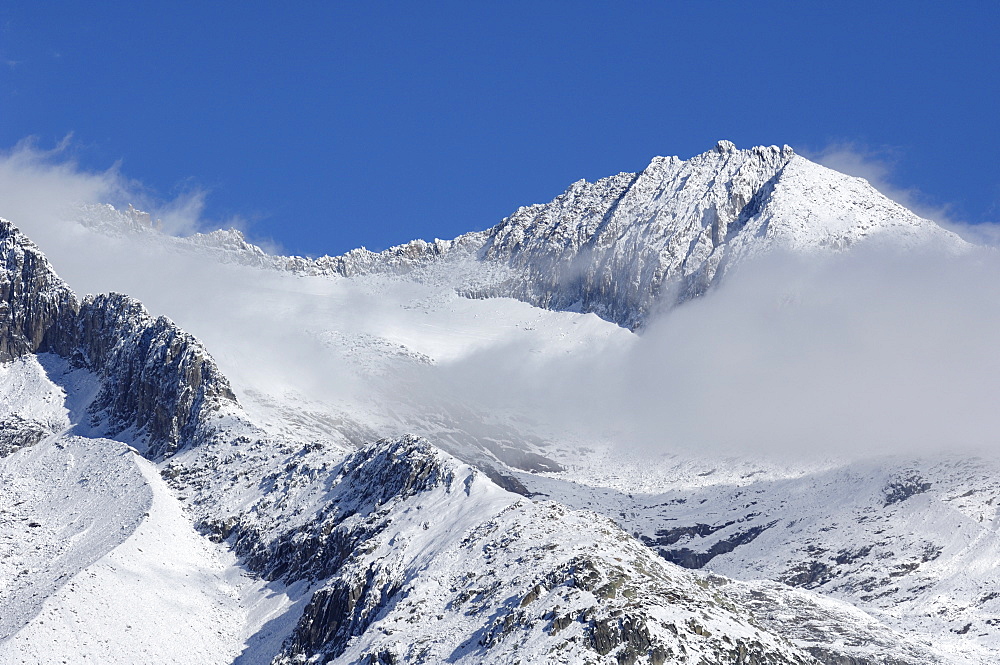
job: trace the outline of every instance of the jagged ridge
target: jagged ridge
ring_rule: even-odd
[[[299,528],[285,532],[263,550],[252,548],[245,559],[271,578],[321,580],[275,663],[307,662],[434,663],[449,657],[452,662],[506,662],[543,657],[549,662],[579,662],[606,655],[619,663],[668,663],[684,654],[706,664],[740,662],[750,665],[807,665],[815,662],[811,656],[756,626],[752,617],[706,591],[693,575],[665,563],[605,518],[570,511],[556,504],[527,501],[500,489],[481,474],[415,436],[377,442],[349,456],[334,473],[323,498],[323,508]],[[249,530],[233,536],[238,551],[248,542],[264,544],[263,534]],[[300,473],[311,479],[309,468],[286,470],[291,486]]]
[[[10,223],[0,219],[0,259],[5,270],[0,271],[0,363],[26,354],[51,352],[69,360],[73,366],[95,372],[104,383],[90,410],[93,421],[108,437],[130,432],[132,441],[148,447],[148,455],[154,459],[172,454],[185,442],[192,442],[205,415],[224,402],[236,402],[228,382],[200,342],[164,317],[153,319],[139,302],[122,294],[88,296],[81,304],[69,287],[60,279],[39,249]]]
[[[704,293],[730,270],[752,256],[775,249],[798,251],[845,249],[871,237],[904,246],[926,243],[955,248],[965,244],[957,237],[884,197],[865,181],[832,171],[795,154],[788,145],[738,150],[730,141],[720,141],[715,149],[685,161],[675,157],[655,157],[641,173],[623,173],[593,182],[578,181],[549,203],[522,207],[491,229],[464,234],[453,240],[415,241],[377,253],[361,248],[333,258],[270,257],[235,230],[192,236],[189,244],[218,251],[225,260],[313,275],[415,274],[442,262],[476,264],[457,289],[470,297],[514,297],[544,308],[590,312],[631,329],[639,328],[659,311]],[[122,225],[136,228],[135,214],[122,214]]]

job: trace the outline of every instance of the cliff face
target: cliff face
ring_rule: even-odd
[[[61,346],[72,350],[71,361],[99,374],[104,383],[91,407],[92,414],[105,421],[108,435],[114,436],[130,429],[148,442],[147,456],[155,460],[171,455],[184,443],[194,441],[206,413],[217,408],[221,402],[236,400],[228,382],[200,342],[164,317],[152,318],[138,301],[118,293],[86,298],[75,319],[75,327],[67,327],[68,338]]]
[[[65,333],[64,326],[71,325],[78,308],[76,297],[69,288],[55,273],[48,261],[36,246],[7,221],[0,219],[0,362],[7,362],[23,355],[59,345]]]
[[[739,151],[729,142],[721,142],[716,150],[687,160],[657,157],[639,174],[621,174],[590,183],[580,180],[549,204],[522,208],[495,228],[483,251],[486,258],[514,266],[518,275],[497,287],[497,295],[509,295],[551,309],[580,309],[632,329],[641,326],[656,309],[702,294],[712,283],[724,262],[726,247],[737,239],[750,218],[757,214],[773,183],[794,155],[790,149],[767,148]]]
[[[39,249],[10,223],[0,219],[0,289],[0,363],[28,354],[50,352],[67,359],[73,367],[92,371],[101,381],[100,391],[88,410],[94,425],[99,424],[103,435],[116,436],[128,431],[131,440],[146,446],[149,458],[158,459],[173,454],[183,443],[193,440],[205,415],[225,402],[236,402],[231,387],[201,343],[164,317],[152,318],[138,301],[120,294],[88,296],[81,304],[68,286],[60,279]]]

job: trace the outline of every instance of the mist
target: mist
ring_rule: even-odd
[[[977,250],[961,257],[928,254],[906,255],[858,250],[833,257],[768,256],[729,276],[722,287],[659,318],[633,344],[603,349],[599,357],[561,359],[527,366],[496,354],[454,369],[482,401],[516,400],[512,408],[537,409],[570,431],[612,432],[621,444],[640,451],[809,456],[999,452],[1000,413],[995,406],[1000,390],[1000,260],[993,250]],[[490,379],[472,382],[473,375]]]
[[[660,316],[637,336],[591,315],[537,311],[522,303],[474,301],[446,304],[448,315],[429,328],[430,314],[412,303],[446,298],[437,287],[404,282],[309,278],[218,263],[201,254],[134,236],[107,238],[72,221],[74,206],[111,200],[119,205],[142,193],[115,170],[87,172],[56,154],[24,144],[0,157],[0,216],[11,220],[40,245],[62,277],[80,294],[119,291],[140,299],[154,315],[165,315],[203,340],[236,386],[275,395],[292,394],[310,402],[310,408],[353,413],[361,420],[374,419],[373,431],[404,431],[418,419],[449,425],[448,418],[500,419],[552,440],[572,443],[609,442],[643,453],[810,456],[999,452],[1000,412],[995,405],[1000,392],[1000,258],[994,249],[976,248],[961,256],[868,249],[823,256],[768,255],[730,274],[720,288]],[[376,336],[435,358],[437,363],[402,363],[380,373],[352,363],[341,348],[323,337],[330,333]],[[201,218],[197,198],[160,202],[153,211],[174,211],[168,231],[179,234],[214,226]],[[518,320],[517,326],[485,321],[495,305]],[[581,342],[567,347],[564,339],[578,330]],[[448,327],[469,326],[469,334]]]

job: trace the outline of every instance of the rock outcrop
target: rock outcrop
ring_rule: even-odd
[[[0,362],[9,362],[15,358],[60,344],[64,333],[63,327],[72,323],[72,318],[78,309],[76,297],[66,284],[58,277],[46,258],[32,242],[7,221],[0,219]]]
[[[718,599],[692,574],[666,563],[606,519],[546,502],[531,502],[502,490],[483,475],[416,437],[372,443],[341,463],[324,495],[325,506],[310,520],[247,556],[267,577],[320,582],[275,663],[318,662],[478,663],[485,662],[543,662],[549,654],[561,654],[559,662],[602,662],[663,664],[684,658],[708,664],[817,665],[812,656],[755,625],[753,617]],[[259,532],[234,536],[237,549],[250,540],[262,543]]]
[[[145,447],[153,460],[173,454],[183,442],[192,442],[206,414],[225,402],[236,402],[231,387],[201,343],[165,317],[153,318],[138,301],[121,294],[89,296],[81,303],[56,273],[39,249],[10,223],[0,219],[0,363],[31,353],[52,353],[67,359],[73,367],[89,370],[99,377],[103,385],[90,408],[91,425],[104,436],[127,435],[128,440]]]

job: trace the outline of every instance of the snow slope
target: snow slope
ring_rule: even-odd
[[[248,642],[273,613],[287,611],[293,602],[281,588],[270,588],[246,575],[231,552],[198,534],[177,499],[166,486],[153,465],[122,444],[107,440],[72,437],[51,439],[2,460],[4,496],[0,505],[9,505],[3,540],[8,550],[4,564],[22,569],[3,573],[2,579],[14,581],[4,592],[3,637],[0,641],[0,660],[9,663],[231,663],[250,646],[245,662],[270,662],[275,644]],[[259,648],[266,652],[256,661],[249,656]]]
[[[749,260],[777,250],[807,255],[874,245],[962,254],[965,243],[882,197],[869,186],[774,147],[739,151],[724,142],[693,159],[657,158],[642,172],[575,184],[550,203],[522,208],[493,228],[456,239],[313,260],[270,256],[233,231],[181,239],[164,236],[144,213],[101,207],[84,210],[69,262],[74,280],[139,297],[160,319],[126,296],[76,298],[30,241],[4,226],[1,339],[12,361],[0,366],[0,541],[10,554],[0,565],[0,659],[29,662],[279,662],[332,658],[336,662],[854,663],[993,663],[1000,648],[994,637],[994,463],[964,460],[811,461],[691,457],[629,460],[620,447],[605,446],[616,434],[570,427],[564,414],[540,414],[489,383],[493,376],[541,377],[562,359],[600,357],[635,344],[651,318],[734,278]]]
[[[1000,554],[1000,542],[996,538],[996,499],[1000,494],[1000,472],[996,460],[959,457],[879,458],[862,461],[836,460],[807,464],[774,464],[766,460],[665,458],[658,464],[643,460],[641,475],[625,460],[612,455],[593,467],[585,458],[566,463],[566,472],[517,475],[528,489],[569,506],[597,510],[610,516],[670,562],[744,580],[770,580],[810,590],[850,603],[897,631],[933,637],[933,644],[948,655],[943,662],[990,663],[997,649],[996,592],[992,572]]]

